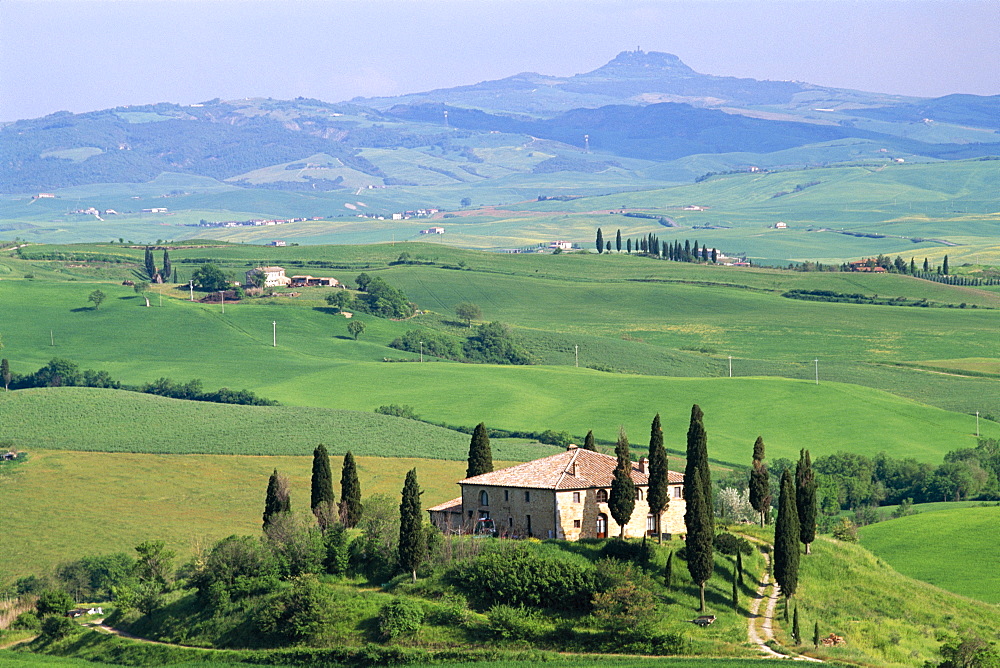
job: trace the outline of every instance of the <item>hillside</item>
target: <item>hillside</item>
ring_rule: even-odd
[[[995,604],[1000,603],[1000,594],[995,585],[994,570],[989,559],[984,559],[983,555],[996,553],[997,534],[995,528],[1000,517],[1000,508],[993,505],[989,507],[950,507],[946,504],[930,510],[924,509],[925,503],[913,507],[918,514],[866,526],[858,531],[863,545],[905,575],[927,582],[957,594]]]

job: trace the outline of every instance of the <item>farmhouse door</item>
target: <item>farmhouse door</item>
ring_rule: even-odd
[[[597,538],[607,538],[607,528],[608,520],[606,515],[602,513],[598,515],[597,520]]]

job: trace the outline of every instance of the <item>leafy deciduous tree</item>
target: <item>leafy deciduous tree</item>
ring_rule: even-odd
[[[471,328],[471,324],[473,320],[478,320],[482,318],[482,312],[479,306],[470,302],[461,302],[455,306],[455,315],[462,320],[466,321],[468,327]]]
[[[347,330],[355,340],[358,340],[359,336],[365,331],[366,327],[364,322],[359,320],[351,320],[347,326]]]
[[[98,289],[97,289],[89,293],[88,300],[93,303],[93,307],[95,310],[99,309],[100,305],[107,298],[104,292]]]

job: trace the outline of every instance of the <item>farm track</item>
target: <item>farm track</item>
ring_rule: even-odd
[[[749,608],[748,638],[767,658],[782,659],[823,663],[820,659],[799,654],[784,655],[774,650],[766,643],[774,641],[773,624],[778,601],[780,597],[780,589],[776,582],[771,581],[770,570],[771,557],[770,552],[764,552],[765,569],[762,578]],[[765,610],[762,616],[758,614],[761,604],[766,600]],[[761,545],[765,544],[752,541]]]

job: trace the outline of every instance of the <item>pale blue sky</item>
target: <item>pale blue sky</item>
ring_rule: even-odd
[[[1000,95],[1000,1],[818,0],[656,0],[159,0],[1,0],[0,5],[0,120],[36,117],[60,110],[85,111],[121,105],[160,102],[192,103],[216,97],[313,97],[333,102],[358,96],[389,95],[473,83],[526,71],[565,75],[592,70],[626,49],[671,52],[702,73],[772,79],[795,79],[822,85],[919,96],[937,96],[952,93]]]

